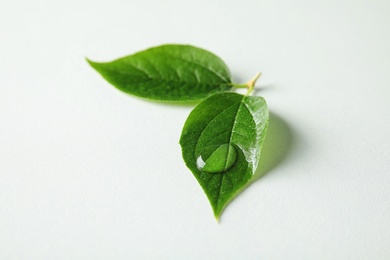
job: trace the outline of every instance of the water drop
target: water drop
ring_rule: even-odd
[[[237,158],[237,152],[235,147],[229,144],[222,144],[224,145],[210,146],[203,150],[200,155],[197,159],[196,164],[198,169],[205,172],[212,173],[218,173],[223,172],[227,170],[233,166]]]

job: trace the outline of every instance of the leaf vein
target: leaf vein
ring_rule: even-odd
[[[237,105],[237,103],[233,103],[233,104],[227,107],[226,107],[218,113],[212,118],[208,121],[207,126],[204,128],[199,136],[198,140],[197,138],[197,144],[196,142],[195,148],[199,147],[198,146],[199,141],[202,137],[205,132],[206,129],[210,126],[211,122],[215,121],[214,120],[228,109],[235,105]]]
[[[197,65],[197,66],[207,70],[213,73],[221,79],[226,82],[230,82],[230,80],[221,74],[210,67],[203,65],[199,63],[182,58],[172,55],[173,58],[179,60],[192,64]]]
[[[229,145],[230,145],[232,140],[232,136],[235,126],[237,122],[236,118],[237,120],[238,113],[243,103],[243,99],[246,97],[243,97],[240,102],[240,104],[237,110],[234,118],[234,122],[230,131],[231,133],[229,139]],[[221,184],[219,188],[218,194],[218,198],[216,203],[216,207],[217,209],[220,202],[221,192],[225,175],[226,174],[222,173],[223,175],[222,174]]]

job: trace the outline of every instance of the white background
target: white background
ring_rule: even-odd
[[[390,259],[390,1],[235,1],[101,1],[1,1],[0,16],[0,259]],[[263,72],[256,94],[266,98],[271,112],[271,120],[260,169],[265,175],[250,186],[227,207],[218,224],[215,220],[205,195],[183,162],[178,142],[184,122],[193,107],[148,102],[120,92],[107,83],[85,62],[84,57],[99,61],[107,61],[164,43],[192,44],[214,52],[228,64],[236,82],[245,82],[259,71]]]

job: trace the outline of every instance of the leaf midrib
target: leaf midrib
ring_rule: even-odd
[[[209,124],[224,112],[228,109],[234,106],[235,105],[237,104],[235,103],[232,104],[225,108],[219,113],[217,114],[209,120],[207,125],[202,131],[199,136],[195,145],[195,150],[197,149],[199,142],[199,141],[209,125],[211,125]],[[231,137],[229,137],[229,145],[230,143]],[[238,114],[236,114],[235,119],[237,115]],[[195,154],[194,156],[196,156]],[[234,124],[233,125],[234,127]]]
[[[243,96],[241,100],[235,115],[234,120],[233,126],[232,126],[229,139],[229,143],[227,144],[231,145],[232,139],[233,131],[236,125],[237,120],[236,120],[238,115],[238,111],[240,111],[242,104],[243,106],[243,101],[246,97],[247,96]],[[218,194],[218,198],[216,204],[216,208],[217,210],[220,202],[220,200],[221,190],[224,182],[224,178],[226,177],[224,173],[223,172],[221,180],[221,184],[219,188]]]
[[[168,60],[173,59],[194,65],[212,73],[225,83],[231,83],[231,76],[229,70],[224,62],[217,56],[213,55],[213,58],[218,60],[224,68],[225,69],[228,75],[226,77],[219,72],[215,70],[211,67],[209,67],[197,62],[191,61],[181,57],[179,57],[171,53],[158,53],[159,57],[160,55],[161,60],[166,59]],[[146,57],[142,57],[144,53],[142,52],[139,53],[129,57],[125,57],[121,59],[120,59],[116,61],[121,61],[127,63],[125,64],[133,67],[138,70],[148,75],[148,73],[144,70],[133,64],[133,60],[131,60],[137,56],[142,56],[136,58],[143,58],[143,60],[147,62],[152,66],[153,66],[155,71],[159,70],[153,62],[151,62],[150,58]],[[172,64],[167,63],[164,65],[168,65],[170,66]]]
[[[143,80],[139,80],[138,82],[134,82],[130,83],[136,85],[145,83],[149,81],[162,81],[167,83],[172,82],[174,82],[180,84],[191,84],[199,86],[218,86],[227,85],[231,84],[231,82],[211,83],[202,83],[198,81],[196,82],[186,81],[180,80],[166,79],[162,77],[160,78],[152,77],[147,73],[134,66],[133,67],[135,68],[147,75],[148,76],[143,76],[133,75],[129,73],[119,70],[108,68],[104,68],[104,70],[115,73],[120,74],[131,77],[139,77],[146,78]],[[106,78],[110,78],[109,76]]]
[[[191,61],[185,60],[187,59],[177,57],[173,55],[170,55],[172,58],[183,61],[188,63],[193,64],[210,71],[220,78],[222,80],[228,82],[230,82],[230,80],[228,77],[227,79],[218,72],[214,70],[209,67],[207,67],[199,63],[198,63]],[[167,56],[169,56],[168,54]],[[230,75],[229,76],[230,78]]]

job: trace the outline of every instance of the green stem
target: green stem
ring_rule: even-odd
[[[248,87],[247,84],[234,84],[233,82],[232,86],[235,88],[247,88]]]
[[[255,86],[255,84],[258,79],[261,75],[261,73],[257,73],[253,78],[246,83],[244,84],[233,84],[231,85],[235,88],[247,88],[247,91],[246,96],[250,95],[252,92]]]

